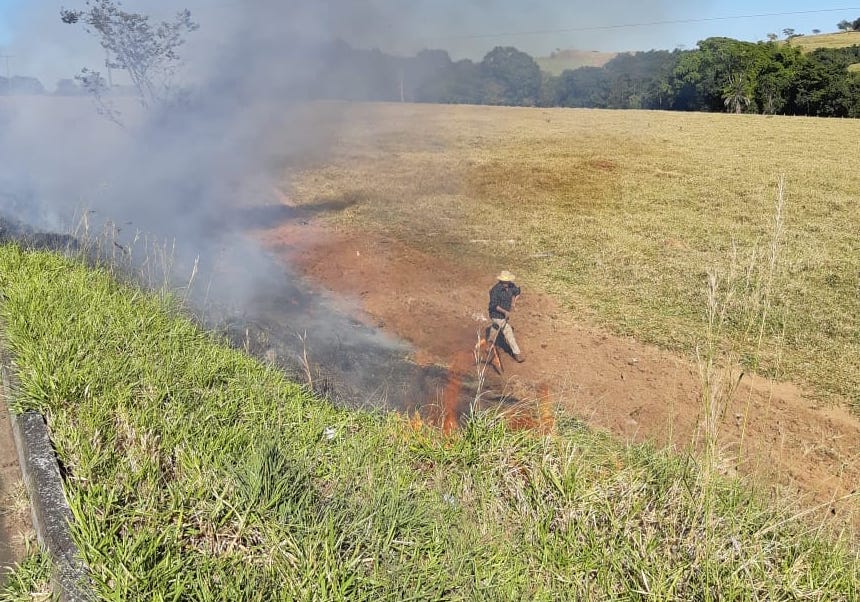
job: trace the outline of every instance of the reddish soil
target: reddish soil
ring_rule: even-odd
[[[617,337],[578,321],[550,297],[525,290],[512,320],[527,362],[519,365],[503,353],[504,375],[491,374],[488,385],[531,401],[533,418],[523,418],[519,424],[546,427],[553,417],[546,400],[551,399],[565,411],[623,439],[687,448],[696,440],[701,406],[698,368],[687,359],[628,338]],[[460,370],[475,370],[472,351],[487,314],[486,302],[495,274],[444,261],[391,239],[356,231],[344,231],[314,223],[290,223],[259,233],[267,245],[319,287],[360,301],[359,317],[409,341],[417,348],[416,361],[451,365]],[[819,405],[794,385],[745,376],[719,427],[724,472],[766,476],[784,494],[796,493],[806,507],[820,505],[833,514],[860,524],[856,501],[840,501],[860,484],[860,421],[845,408]],[[451,415],[441,417],[446,431],[452,427]]]

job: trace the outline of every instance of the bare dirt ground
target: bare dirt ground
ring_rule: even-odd
[[[504,375],[490,377],[489,386],[506,389],[523,399],[547,386],[560,409],[626,440],[687,448],[696,440],[701,406],[698,368],[690,360],[628,338],[621,338],[584,324],[548,296],[525,290],[512,322],[527,359],[522,365],[503,355]],[[410,341],[417,349],[416,360],[467,369],[477,332],[485,323],[487,293],[500,266],[477,267],[446,262],[394,240],[358,231],[343,231],[317,222],[290,223],[257,233],[268,247],[319,287],[360,301],[359,318]],[[860,421],[845,408],[819,405],[795,385],[746,376],[725,415],[719,432],[725,472],[767,477],[782,496],[795,494],[802,506],[825,508],[828,514],[859,525],[856,498],[842,500],[860,484]]]
[[[26,507],[22,507],[16,500],[20,494],[21,476],[8,413],[4,400],[0,400],[0,585],[4,581],[5,575],[11,566],[22,560],[25,552],[25,541],[32,529]]]

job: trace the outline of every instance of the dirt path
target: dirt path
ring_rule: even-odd
[[[22,508],[15,497],[20,494],[21,476],[8,413],[5,400],[0,399],[0,584],[4,582],[5,575],[9,568],[23,559],[25,539],[31,530],[26,506]]]
[[[686,359],[630,339],[617,337],[579,323],[550,297],[525,291],[515,316],[518,339],[527,357],[526,364],[505,361],[505,376],[492,384],[515,391],[520,397],[549,384],[553,398],[562,402],[565,410],[620,437],[635,441],[650,439],[660,445],[688,446],[695,438],[701,403],[697,368]],[[320,287],[360,300],[364,319],[413,343],[419,351],[417,360],[456,364],[464,356],[469,357],[486,312],[487,291],[494,282],[494,274],[440,260],[395,241],[361,232],[336,231],[323,225],[288,223],[259,234],[268,246]],[[781,487],[782,494],[798,493],[806,505],[827,504],[832,515],[860,517],[856,502],[832,502],[851,492],[860,482],[860,420],[843,408],[818,406],[793,385],[745,377],[732,405],[725,414],[720,436],[726,471],[766,476]]]

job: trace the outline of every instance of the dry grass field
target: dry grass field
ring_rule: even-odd
[[[856,152],[860,121],[681,113],[367,104],[326,104],[307,109],[325,114],[332,149],[318,157],[304,151],[293,158],[288,190],[294,204],[347,201],[350,208],[330,214],[331,221],[392,236],[417,249],[492,271],[503,265],[522,275],[528,289],[548,292],[583,320],[672,349],[690,353],[705,339],[708,271],[735,272],[728,344],[757,372],[802,384],[819,397],[860,402],[860,240],[860,153]],[[777,264],[770,270],[778,180],[784,175],[786,188]],[[763,331],[755,325],[755,316],[766,316]]]

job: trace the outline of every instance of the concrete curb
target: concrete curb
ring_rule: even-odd
[[[71,537],[70,526],[72,515],[64,494],[58,463],[48,433],[44,418],[36,412],[29,412],[19,415],[14,414],[9,406],[17,388],[16,377],[11,367],[8,354],[0,349],[0,370],[2,374],[2,392],[9,414],[22,475],[30,497],[32,520],[40,545],[52,556],[54,573],[52,586],[55,594],[63,602],[88,602],[95,599],[88,582],[86,566],[81,562],[78,549]]]

